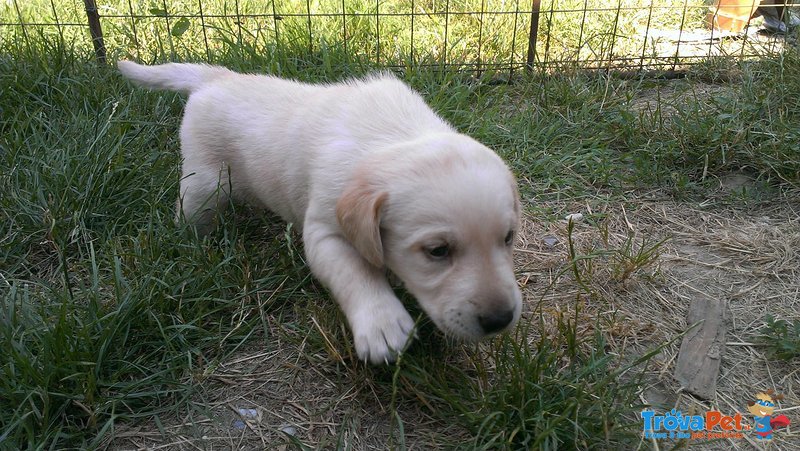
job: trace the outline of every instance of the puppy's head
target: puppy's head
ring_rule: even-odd
[[[513,271],[512,250],[519,222],[520,206],[515,180],[506,166],[495,153],[469,137],[449,133],[431,136],[386,150],[365,161],[357,168],[337,204],[337,217],[343,233],[365,259],[375,266],[388,268],[398,277],[437,326],[446,333],[460,338],[474,340],[506,330],[516,322],[521,312],[521,296]]]

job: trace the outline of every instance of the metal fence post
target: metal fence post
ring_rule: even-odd
[[[532,71],[536,55],[536,47],[538,34],[541,0],[532,0],[531,21],[529,35],[526,63],[526,67],[528,71]]]
[[[85,8],[87,15],[89,29],[96,56],[99,63],[106,63],[106,49],[104,44],[103,35],[96,3],[96,0],[84,0]]]

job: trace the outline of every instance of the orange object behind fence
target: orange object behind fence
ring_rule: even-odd
[[[716,0],[714,5],[710,6],[707,18],[708,23],[715,30],[729,32],[739,32],[743,30],[760,4],[762,0]]]

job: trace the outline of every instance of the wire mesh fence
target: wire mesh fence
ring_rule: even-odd
[[[521,68],[557,69],[567,65],[585,68],[644,69],[674,69],[714,57],[750,58],[776,52],[796,42],[791,30],[796,18],[785,7],[793,4],[766,0],[652,0],[648,2],[625,0],[171,0],[0,0],[0,40],[15,40],[29,46],[44,38],[55,38],[76,45],[92,45],[98,59],[127,57],[146,61],[190,59],[212,61],[234,52],[243,57],[283,52],[299,56],[313,54],[321,61],[335,56],[355,62],[384,66],[432,65],[452,67],[461,70],[517,70]],[[765,34],[763,27],[774,14],[787,30]]]

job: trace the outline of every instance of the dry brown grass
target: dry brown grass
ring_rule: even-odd
[[[686,316],[690,302],[700,296],[726,300],[729,312],[726,349],[723,355],[716,395],[713,399],[702,400],[684,392],[672,376],[681,341],[672,341],[657,357],[641,400],[667,411],[673,408],[686,412],[703,412],[713,409],[731,413],[743,412],[747,418],[747,401],[753,400],[756,393],[771,388],[785,396],[778,409],[791,418],[800,404],[800,368],[797,361],[770,361],[755,339],[761,332],[766,314],[789,320],[800,320],[800,217],[797,202],[739,208],[717,209],[671,201],[642,200],[621,204],[606,204],[595,216],[604,218],[594,225],[580,224],[574,233],[575,245],[585,250],[602,247],[604,231],[607,227],[610,242],[621,242],[631,235],[638,237],[669,237],[658,260],[624,283],[614,279],[613,264],[595,259],[591,287],[599,294],[600,303],[585,302],[582,313],[588,327],[592,324],[591,319],[599,314],[613,319],[599,323],[613,351],[623,356],[634,356],[657,344],[673,340],[687,329]],[[543,281],[538,285],[555,284],[543,300],[553,312],[572,305],[578,289],[567,275],[557,276],[563,266],[564,249],[545,250],[540,236],[558,236],[563,247],[566,240],[566,226],[562,223],[544,225],[528,221],[521,265],[529,278]],[[795,449],[800,434],[791,428],[777,431],[771,449]],[[747,435],[745,440],[730,440],[714,443],[690,443],[694,447],[717,449],[749,449],[754,440]],[[589,206],[574,205],[561,211],[590,210]],[[654,442],[644,447],[659,447]]]

